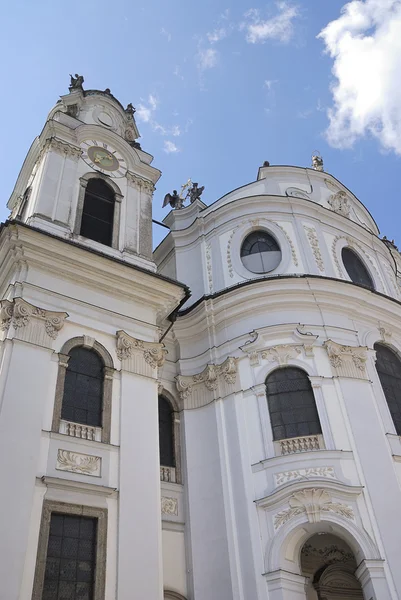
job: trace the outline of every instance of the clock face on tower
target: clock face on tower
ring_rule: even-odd
[[[90,167],[112,177],[121,177],[125,176],[127,169],[124,158],[114,149],[106,143],[94,140],[87,140],[81,143],[81,147],[83,151],[82,158]]]

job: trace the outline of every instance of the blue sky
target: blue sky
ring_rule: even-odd
[[[401,0],[298,0],[291,1],[229,0],[178,1],[72,0],[67,3],[18,0],[3,7],[0,49],[3,58],[0,106],[2,118],[2,143],[0,148],[5,206],[29,146],[44,124],[48,112],[60,96],[68,91],[69,73],[84,74],[86,89],[109,89],[123,104],[134,103],[142,147],[156,157],[153,164],[164,172],[154,196],[154,218],[161,220],[168,210],[160,208],[165,193],[187,181],[189,177],[205,186],[203,198],[209,204],[230,190],[254,180],[261,162],[309,166],[312,153],[318,149],[324,158],[325,168],[353,191],[375,216],[382,233],[401,243],[398,231],[401,212]],[[156,228],[155,242],[164,234],[162,228]],[[9,212],[4,208],[0,215],[3,221]]]

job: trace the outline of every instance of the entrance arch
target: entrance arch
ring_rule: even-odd
[[[362,587],[355,575],[357,564],[354,553],[348,544],[338,536],[328,533],[318,533],[309,538],[303,545],[300,558],[302,575],[307,578],[306,591],[306,600],[364,600]]]

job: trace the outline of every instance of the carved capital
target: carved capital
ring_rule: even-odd
[[[129,171],[125,174],[129,185],[139,190],[142,190],[151,195],[152,195],[155,189],[154,184],[150,181],[139,176]]]
[[[201,373],[190,376],[184,376],[180,375],[176,377],[176,385],[181,399],[184,403],[184,408],[196,408],[207,404],[220,394],[223,395],[230,393],[237,380],[237,370],[236,359],[232,357],[228,357],[221,365],[208,364]]]
[[[366,373],[367,347],[354,347],[341,345],[331,340],[329,340],[323,343],[329,357],[330,363],[338,376],[348,377],[360,379],[364,379],[367,377]]]
[[[44,149],[46,151],[51,150],[63,156],[77,160],[78,160],[82,153],[82,149],[78,147],[59,139],[55,137],[47,139]]]
[[[0,319],[0,329],[4,331],[8,331],[12,323],[16,338],[50,347],[50,340],[55,340],[59,332],[63,326],[68,314],[64,312],[49,311],[35,306],[20,298],[16,298],[12,301],[4,300],[1,301]]]
[[[134,338],[125,332],[121,330],[117,332],[117,356],[123,363],[126,370],[144,375],[153,376],[152,371],[158,367],[160,367],[164,364],[167,351],[163,344],[155,342],[148,342]],[[145,362],[145,365],[140,366],[141,362]]]

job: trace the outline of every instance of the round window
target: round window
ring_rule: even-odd
[[[254,231],[246,237],[242,245],[241,252],[241,259],[244,266],[250,271],[254,273],[266,273],[275,269],[279,264],[281,260],[281,251],[279,245],[271,235],[264,231]]]
[[[372,289],[374,289],[374,285],[371,277],[367,269],[359,257],[352,249],[348,247],[344,247],[342,250],[342,259],[346,270],[350,278],[354,283],[363,285]]]

